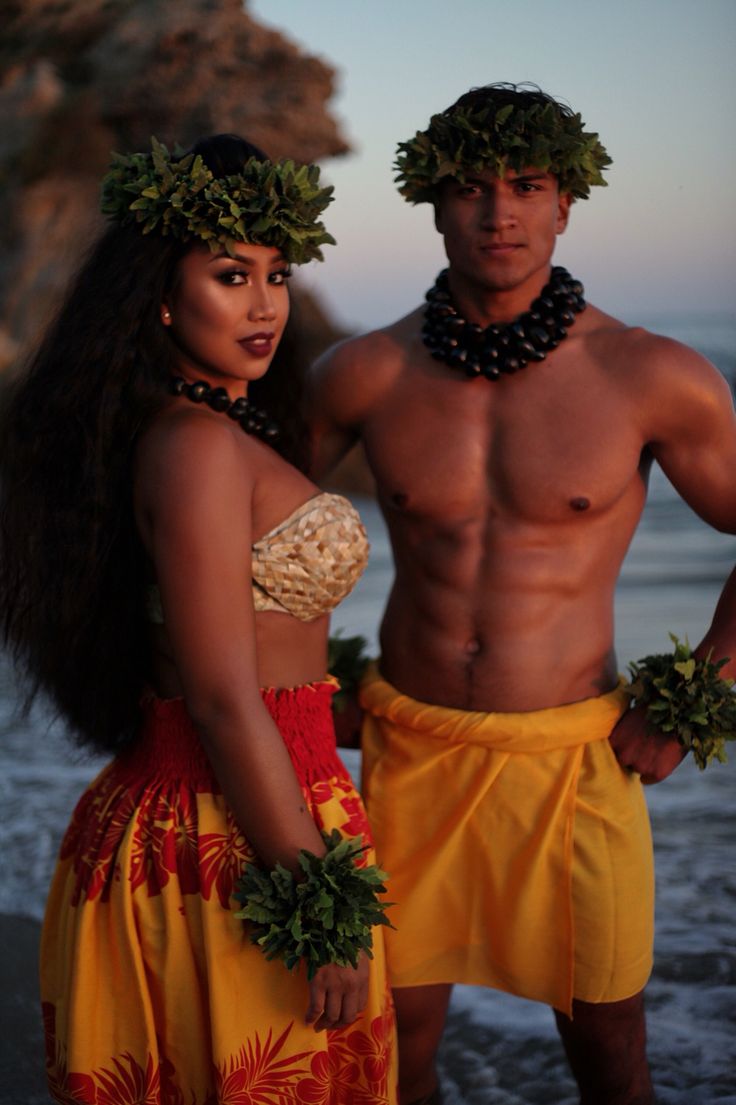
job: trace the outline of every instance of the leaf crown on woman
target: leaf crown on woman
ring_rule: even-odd
[[[149,647],[145,597],[151,571],[136,529],[133,510],[133,466],[136,443],[154,416],[163,408],[175,362],[175,348],[160,320],[160,304],[175,284],[179,261],[197,240],[218,248],[234,239],[279,246],[288,261],[300,262],[321,256],[319,246],[332,240],[316,217],[330,200],[331,188],[319,188],[317,167],[270,162],[261,150],[233,134],[201,139],[187,155],[172,155],[154,139],[152,153],[117,156],[103,184],[103,211],[114,220],[87,256],[27,369],[5,388],[0,416],[0,622],[5,642],[25,683],[27,708],[40,690],[47,694],[80,743],[116,753],[133,740],[139,720],[139,704],[149,673]],[[302,371],[297,361],[297,342],[290,324],[266,376],[250,385],[249,398],[280,425],[279,450],[296,467],[306,468],[306,436],[300,413]]]

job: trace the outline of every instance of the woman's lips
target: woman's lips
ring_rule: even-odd
[[[259,332],[238,340],[240,345],[251,355],[257,357],[266,357],[272,353],[275,336],[273,332]]]

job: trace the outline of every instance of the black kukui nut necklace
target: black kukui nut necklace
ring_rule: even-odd
[[[191,383],[180,377],[172,377],[170,381],[170,390],[173,395],[184,397],[196,404],[206,403],[214,412],[225,414],[234,421],[238,422],[245,433],[257,436],[269,443],[275,442],[279,435],[278,428],[265,412],[252,406],[245,396],[232,400],[224,387],[212,388],[205,380]]]
[[[448,281],[448,269],[443,269],[426,295],[422,340],[433,357],[472,378],[483,376],[492,381],[498,380],[502,375],[514,373],[532,361],[541,361],[566,338],[568,329],[574,324],[576,315],[586,309],[583,284],[574,278],[563,267],[554,266],[550,280],[528,310],[507,324],[492,324],[484,328],[461,317],[453,303]]]

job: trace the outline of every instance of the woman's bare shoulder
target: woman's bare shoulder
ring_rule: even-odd
[[[203,496],[218,497],[235,493],[241,501],[244,495],[250,497],[259,469],[258,442],[244,434],[238,425],[208,411],[192,408],[166,408],[148,426],[138,442],[135,459],[135,476],[136,498],[139,504],[150,508],[160,504],[192,504]]]

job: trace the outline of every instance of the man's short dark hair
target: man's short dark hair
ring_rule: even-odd
[[[499,108],[509,105],[524,107],[552,105],[561,117],[569,118],[574,116],[573,110],[565,103],[556,99],[531,82],[522,82],[517,84],[506,82],[497,82],[482,86],[474,87],[459,97],[443,114],[452,112],[459,108],[469,109],[473,112],[491,106]]]

